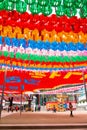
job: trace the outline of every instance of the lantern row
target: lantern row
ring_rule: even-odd
[[[58,62],[53,62],[49,61],[49,62],[40,61],[26,60],[13,58],[4,56],[0,56],[0,66],[7,66],[11,68],[15,68],[15,67],[24,69],[25,68],[26,69],[35,68],[39,69],[37,68],[48,69],[53,69],[51,68],[56,69],[70,69],[70,68],[74,69],[79,68],[83,68],[87,67],[87,62],[83,61],[79,61],[69,62],[62,62],[64,61]]]
[[[26,12],[22,14],[21,14],[16,11],[7,11],[3,10],[5,11],[0,11],[0,25],[7,26],[8,26],[8,25],[13,27],[17,26],[21,28],[22,29],[27,28],[31,30],[38,29],[40,31],[44,29],[46,29],[48,31],[52,31],[54,28],[56,32],[60,32],[63,31],[68,32],[72,31],[76,33],[80,32],[81,31],[85,33],[87,33],[87,18],[81,18],[73,17],[69,18],[66,16],[58,17],[54,14],[52,14],[52,15],[48,17],[47,15],[47,17],[43,15],[33,15]]]
[[[50,49],[51,48],[48,49],[44,44],[44,47],[40,49],[36,48],[32,48],[32,42],[28,48],[24,48],[21,43],[21,46],[14,45],[16,46],[6,44],[6,43],[0,45],[0,51],[3,51],[1,52],[5,51],[12,52],[17,53],[15,52],[25,53],[29,55],[30,54],[36,55],[47,56],[70,56],[68,57],[73,56],[79,56],[77,55],[82,56],[87,56],[87,51],[86,47],[85,50],[82,50],[81,46],[79,46],[79,49],[75,48],[77,46],[73,46],[71,50],[68,50],[71,48],[67,49],[66,48],[65,46],[67,45],[63,42],[58,44],[61,44],[61,47],[59,49],[61,50],[56,50],[54,47]],[[72,43],[70,43],[70,46],[72,46]],[[53,44],[55,45],[54,42]],[[40,44],[39,45],[40,47]],[[64,50],[65,49],[67,50]]]
[[[61,42],[63,41],[67,43],[72,42],[76,43],[79,42],[86,43],[87,41],[87,33],[84,34],[84,33],[80,31],[81,32],[75,33],[71,31],[72,32],[68,32],[62,31],[57,33],[55,30],[49,31],[45,30],[45,29],[41,31],[37,30],[39,29],[29,30],[28,28],[22,29],[18,27],[4,26],[1,25],[0,28],[0,36],[4,37],[15,38],[19,39],[32,40],[39,41],[39,40],[44,42],[49,41],[51,43],[55,41],[57,42]]]
[[[24,60],[26,60],[30,61],[30,60],[42,62],[83,62],[81,61],[87,62],[87,56],[49,56],[45,55],[47,56],[40,55],[36,55],[23,53],[17,52],[16,53],[12,52],[4,51],[3,53],[1,50],[0,54],[3,58],[3,56],[8,57]]]
[[[75,16],[77,14],[77,10],[79,9],[79,13],[80,17],[87,17],[87,10],[86,6],[87,4],[87,0],[76,0],[78,1],[74,0],[49,0],[51,1],[47,0],[23,0],[25,1],[17,0],[0,0],[0,10],[6,10],[11,11],[15,9],[19,12],[22,13],[27,11],[27,10],[31,12],[33,14],[37,14],[41,13],[45,15],[49,15],[53,13],[53,9],[55,9],[55,14],[59,16],[65,15],[70,16],[68,17]]]
[[[20,48],[21,47],[25,49],[29,49],[29,48],[33,49],[37,49],[41,51],[42,49],[50,51],[49,50],[57,51],[57,50],[62,51],[66,50],[64,51],[72,51],[70,50],[74,51],[78,51],[78,50],[82,51],[86,50],[87,52],[87,43],[85,44],[84,44],[80,42],[78,42],[75,44],[72,42],[68,43],[68,44],[65,42],[59,42],[59,43],[55,41],[51,43],[47,41],[46,42],[38,41],[37,42],[33,40],[29,40],[27,41],[24,39],[11,38],[11,39],[8,37],[4,37],[4,38],[0,36],[0,45],[2,45],[1,49],[4,49],[2,48],[6,46],[4,45],[6,45],[13,48],[14,47]]]

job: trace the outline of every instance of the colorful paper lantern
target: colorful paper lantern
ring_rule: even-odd
[[[3,1],[1,2],[0,0],[0,10],[3,10],[4,8],[4,2]]]
[[[16,3],[16,10],[21,13],[22,13],[26,12],[27,8],[27,4],[25,3],[26,2],[20,1]]]
[[[32,14],[39,14],[41,11],[41,6],[37,4],[34,4],[30,5],[30,10]]]
[[[52,6],[56,7],[60,5],[61,4],[61,0],[51,0],[50,3]]]
[[[26,3],[30,5],[34,3],[34,0],[25,0]]]
[[[4,1],[5,9],[9,11],[10,11],[14,9],[14,3],[9,1]]]
[[[20,0],[8,0],[15,3],[16,3]]]
[[[40,0],[39,3],[41,6],[45,6],[50,2],[47,0]]]
[[[45,15],[49,15],[53,12],[52,11],[51,5],[46,5],[48,6],[43,6],[42,9],[42,13]]]
[[[57,7],[56,10],[56,15],[61,16],[65,15],[65,7],[62,5],[61,5]]]

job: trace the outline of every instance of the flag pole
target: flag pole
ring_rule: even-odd
[[[22,113],[22,108],[23,110],[22,105],[22,98],[23,94],[22,93],[24,89],[24,85],[21,85],[21,98],[20,109],[20,117]]]
[[[20,109],[20,117],[22,113],[22,90],[21,93],[21,98]]]

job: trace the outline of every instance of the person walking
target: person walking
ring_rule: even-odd
[[[54,104],[53,108],[53,112],[56,112],[56,108]]]
[[[71,102],[69,104],[70,116],[71,117],[73,117],[73,106]]]

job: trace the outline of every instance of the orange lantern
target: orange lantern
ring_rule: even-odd
[[[16,36],[16,34],[12,32],[8,32],[8,37],[11,38],[15,38]]]
[[[37,40],[35,41],[41,40],[41,36],[39,36],[39,32],[38,29],[34,29],[32,32],[32,34],[33,40]]]
[[[0,31],[2,31],[2,25],[0,25]]]
[[[23,34],[25,39],[27,40],[32,39],[33,39],[32,35],[32,31],[27,28],[24,28],[24,34]]]
[[[80,31],[78,34],[79,38],[79,42],[86,43],[86,41],[84,33]]]
[[[14,27],[13,30],[13,32],[17,34],[17,33],[20,34],[22,33],[22,29],[18,27]]]
[[[42,40],[44,41],[48,41],[46,40],[50,41],[50,33],[45,29],[41,31]]]

